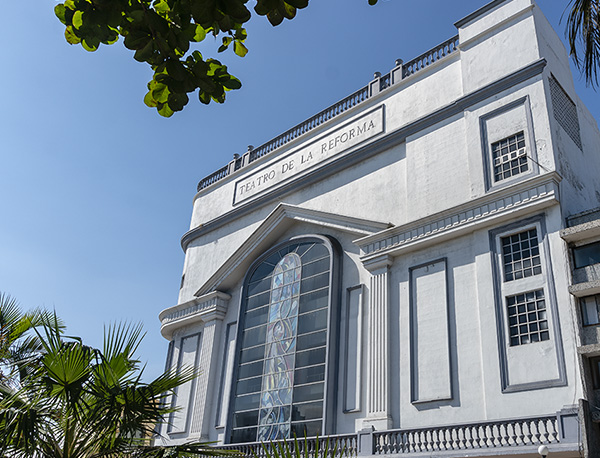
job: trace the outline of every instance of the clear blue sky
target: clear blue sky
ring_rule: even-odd
[[[157,375],[164,367],[166,343],[159,333],[158,312],[176,304],[183,260],[179,239],[188,229],[195,186],[200,179],[228,162],[235,152],[243,153],[248,144],[259,145],[366,84],[375,71],[388,72],[397,58],[409,60],[457,33],[452,23],[485,4],[487,0],[381,0],[377,7],[369,7],[366,0],[316,0],[294,20],[273,29],[263,17],[249,23],[248,55],[242,59],[228,52],[218,56],[245,85],[240,91],[229,92],[226,105],[205,107],[193,99],[185,110],[166,120],[142,104],[151,70],[133,60],[131,52],[119,44],[91,53],[65,43],[62,24],[53,15],[54,0],[13,1],[0,31],[3,60],[0,73],[3,106],[0,112],[0,290],[17,297],[24,308],[51,307],[65,320],[70,333],[82,336],[91,345],[100,345],[104,323],[123,320],[143,322],[148,334],[140,351],[141,359],[148,362],[148,375]],[[558,23],[568,0],[539,0],[540,6],[562,38],[564,26]],[[599,96],[576,77],[577,91],[596,118],[600,119]],[[216,49],[208,37],[208,49]]]

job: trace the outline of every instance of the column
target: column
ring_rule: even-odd
[[[390,385],[389,381],[390,353],[389,333],[390,281],[390,267],[394,260],[388,254],[363,263],[371,273],[369,296],[367,386],[367,414],[363,422],[363,428],[371,426],[377,430],[392,429],[392,418],[390,414]]]
[[[221,343],[223,321],[230,296],[218,291],[214,291],[201,298],[200,315],[204,324],[202,332],[202,341],[200,355],[198,362],[199,375],[197,379],[196,395],[193,409],[190,436],[199,437],[200,440],[208,440],[209,428],[214,425],[213,411],[213,400],[218,394],[218,363],[220,351],[219,347]]]

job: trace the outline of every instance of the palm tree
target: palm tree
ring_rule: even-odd
[[[191,368],[176,373],[168,371],[147,384],[141,380],[143,369],[134,354],[143,336],[140,326],[116,325],[105,328],[104,347],[100,350],[84,345],[81,339],[64,337],[59,321],[55,318],[35,331],[35,339],[40,346],[34,357],[12,362],[12,369],[25,375],[8,383],[0,383],[0,456],[35,458],[165,457],[224,454],[201,443],[192,443],[179,446],[155,446],[150,443],[156,424],[163,420],[173,411],[168,402],[175,388],[195,377],[195,371]],[[28,370],[23,371],[21,365],[26,363]]]
[[[584,74],[588,84],[596,85],[598,82],[598,68],[600,64],[600,0],[571,0],[568,7],[570,10],[568,15],[566,31],[568,38],[570,49],[570,53],[576,65]]]
[[[26,375],[27,363],[41,348],[41,343],[35,334],[30,331],[49,322],[51,314],[43,310],[38,310],[26,313],[22,311],[16,299],[5,293],[0,292],[0,383],[8,384]],[[57,324],[61,330],[63,325],[57,319]]]

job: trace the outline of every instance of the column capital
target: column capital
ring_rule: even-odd
[[[213,291],[206,294],[165,310],[158,316],[161,321],[161,333],[167,340],[171,340],[175,330],[189,325],[201,323],[208,323],[215,320],[223,320],[225,316],[231,296],[229,294],[219,291]]]
[[[364,267],[372,273],[374,274],[379,273],[376,271],[387,269],[393,265],[394,259],[391,255],[387,254],[383,254],[383,255],[373,258],[368,259],[363,262]]]

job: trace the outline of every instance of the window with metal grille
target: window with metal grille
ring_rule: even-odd
[[[550,340],[551,312],[552,291],[548,282],[552,271],[544,272],[548,254],[545,250],[543,216],[536,216],[522,223],[518,222],[492,231],[496,266],[499,277],[496,300],[496,308],[503,316],[504,335],[507,336],[506,344],[511,347],[541,342]]]
[[[549,335],[546,306],[543,289],[538,290],[506,297],[506,302],[508,314],[509,325],[510,345],[513,346],[542,341],[549,340]]]
[[[534,228],[523,232],[501,238],[504,273],[504,280],[507,282],[536,275],[541,274],[541,264],[538,237],[536,228]]]
[[[501,181],[529,170],[524,132],[521,132],[493,143],[491,146],[493,165],[494,182]]]
[[[554,118],[565,131],[577,146],[582,149],[579,124],[576,104],[572,100],[567,94],[555,78],[551,75],[549,79]]]

